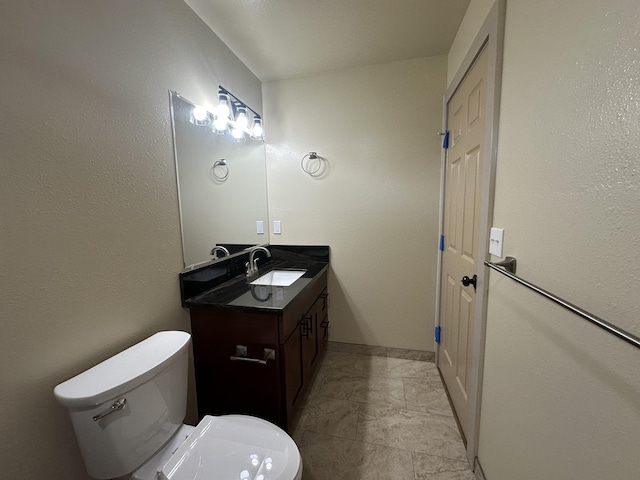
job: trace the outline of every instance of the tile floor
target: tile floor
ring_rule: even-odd
[[[293,438],[299,446],[304,465],[303,480],[356,480],[365,479],[388,480],[475,480],[467,462],[464,447],[431,353],[329,342],[327,351],[320,362],[293,424]]]

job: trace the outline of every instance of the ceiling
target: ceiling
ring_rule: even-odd
[[[387,63],[402,60],[447,54],[470,0],[184,0],[195,12],[250,69],[263,82],[314,74],[352,67]]]

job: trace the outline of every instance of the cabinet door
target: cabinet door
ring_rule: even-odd
[[[327,289],[325,289],[318,300],[320,303],[320,307],[318,311],[318,352],[321,353],[326,349],[329,335],[329,327],[328,304],[328,296]]]
[[[192,336],[198,409],[200,418],[206,414],[229,414],[234,413],[254,415],[284,426],[280,377],[280,359],[278,354],[277,317],[273,315],[214,311],[206,309],[191,309]],[[265,348],[274,350],[276,354],[275,359],[268,360],[265,364],[240,360],[232,360],[237,354],[237,345],[247,347],[247,358],[263,358]]]
[[[318,320],[319,308],[322,301],[319,297],[307,313],[300,324],[302,340],[303,379],[305,383],[310,378],[314,364],[317,358],[318,352]]]
[[[299,394],[302,387],[302,383],[301,336],[299,332],[300,326],[298,327],[285,343],[280,346],[283,376],[284,380],[285,408],[288,417],[290,417]]]

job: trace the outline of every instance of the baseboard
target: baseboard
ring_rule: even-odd
[[[435,352],[415,350],[387,347],[347,343],[330,340],[328,343],[328,350],[346,353],[374,356],[379,356],[392,358],[422,361],[433,363],[435,362]]]
[[[475,479],[478,480],[486,480],[485,476],[478,457],[475,457],[474,464],[474,471]]]

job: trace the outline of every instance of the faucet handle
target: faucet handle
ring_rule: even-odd
[[[249,253],[249,261],[245,265],[247,268],[247,277],[248,277],[254,274],[258,271],[258,258],[256,258],[256,254],[259,250],[265,253],[267,257],[271,257],[271,252],[263,246],[256,246],[251,249]]]
[[[252,263],[250,259],[250,261],[245,263],[246,271],[246,277],[250,277],[251,276],[257,271],[257,266],[256,261],[255,259]]]
[[[230,254],[229,250],[226,248],[222,246],[215,245],[212,249],[210,253],[213,257],[212,261],[213,260],[216,260],[220,258],[217,254],[219,252],[223,253],[223,256],[229,256]]]

